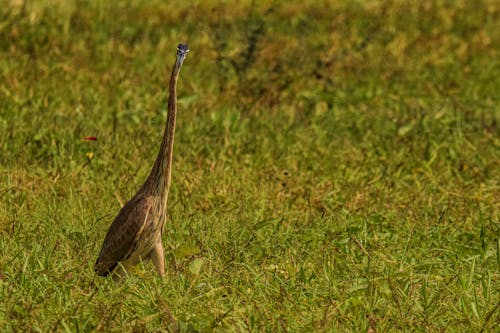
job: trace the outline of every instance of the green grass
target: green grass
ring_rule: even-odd
[[[0,15],[0,332],[36,331],[166,331],[369,332],[497,332],[500,319],[500,128],[500,4],[496,1],[282,1],[197,2],[176,7],[161,1],[39,1],[28,1],[24,9],[14,2],[2,5]],[[92,267],[109,225],[121,206],[142,184],[156,156],[166,116],[166,86],[178,42],[187,41],[191,49],[181,73],[173,178],[164,240],[168,272],[162,281],[149,263],[137,268],[121,286],[94,275]],[[87,135],[97,135],[98,142],[81,141]]]

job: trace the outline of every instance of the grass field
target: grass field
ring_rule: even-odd
[[[498,332],[500,320],[500,3],[496,1],[226,1],[197,1],[180,5],[161,1],[32,1],[2,3],[0,14],[0,332],[178,331],[183,332]],[[107,229],[121,206],[143,183],[156,156],[166,117],[167,83],[178,42],[188,42],[191,49],[181,72],[173,176],[164,241],[168,274],[160,280],[149,261],[136,269],[122,285],[94,275],[93,266]],[[88,135],[97,136],[98,142],[82,141]]]

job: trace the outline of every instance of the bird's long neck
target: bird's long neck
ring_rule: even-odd
[[[163,198],[165,205],[168,197],[168,194],[171,181],[171,172],[174,140],[177,108],[177,102],[176,87],[180,69],[180,65],[177,61],[172,71],[169,87],[168,108],[167,119],[164,133],[159,152],[148,179],[149,187],[154,195],[157,195]]]

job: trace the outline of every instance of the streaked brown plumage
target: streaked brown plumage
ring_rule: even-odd
[[[176,116],[176,86],[181,66],[189,50],[187,44],[178,44],[177,55],[170,79],[167,120],[165,130],[158,155],[148,178],[132,199],[125,204],[113,221],[105,238],[98,258],[93,269],[98,275],[107,276],[120,264],[125,268],[133,266],[145,259],[151,259],[158,273],[162,276],[164,275],[164,257],[161,237],[166,218],[166,211],[168,195],[171,179],[171,172]]]

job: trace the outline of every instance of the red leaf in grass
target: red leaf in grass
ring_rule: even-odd
[[[97,141],[97,137],[93,136],[87,136],[83,138],[83,140],[88,141]]]

